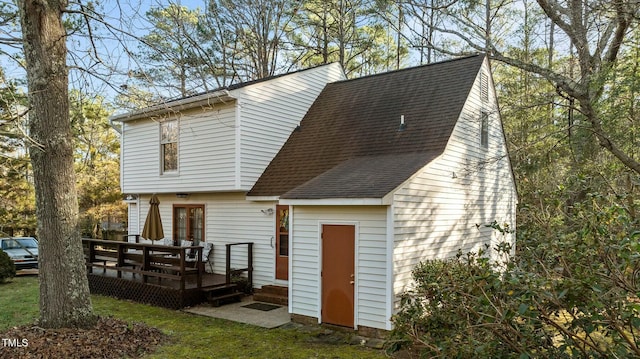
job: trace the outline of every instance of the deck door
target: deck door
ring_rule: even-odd
[[[354,327],[354,291],[355,273],[354,269],[355,257],[355,225],[322,225],[322,269],[321,273],[322,289],[322,322],[352,328]]]
[[[278,205],[276,208],[277,215],[276,216],[276,251],[275,255],[276,279],[283,280],[288,280],[289,247],[289,206],[282,206]]]
[[[183,205],[175,204],[173,210],[173,234],[174,245],[180,245],[183,240],[190,240],[200,244],[204,239],[204,205]]]

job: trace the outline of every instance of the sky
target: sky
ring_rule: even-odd
[[[85,34],[75,33],[69,36],[67,43],[70,56],[68,62],[71,67],[70,74],[70,87],[102,94],[108,98],[116,95],[113,89],[127,84],[126,72],[140,67],[129,53],[138,51],[138,42],[130,35],[139,36],[146,34],[150,26],[145,20],[145,13],[152,7],[164,7],[171,3],[182,5],[192,9],[204,9],[206,0],[101,0],[98,6],[98,13],[103,14],[100,18],[92,21],[93,27],[93,41]],[[0,45],[0,49],[5,53],[0,54],[0,64],[8,80],[16,80],[24,86],[25,73],[23,68],[12,58],[20,50]],[[92,75],[73,68],[87,68],[91,67]],[[10,31],[9,28],[2,28],[0,32],[0,38]],[[86,5],[87,0],[77,0]],[[13,36],[21,36],[13,30]]]
[[[79,56],[72,60],[80,62],[80,67],[87,68],[99,57],[98,62],[103,65],[96,67],[97,76],[90,76],[78,72],[77,78],[70,78],[71,86],[89,87],[104,95],[108,98],[115,95],[114,90],[126,85],[129,81],[126,75],[138,69],[142,66],[132,54],[139,51],[139,42],[133,37],[147,34],[151,26],[145,21],[145,13],[152,7],[165,7],[172,3],[182,5],[192,9],[205,9],[205,0],[105,0],[98,12],[105,15],[98,21],[94,21],[96,28],[93,44],[97,50],[93,50],[88,36],[79,36],[68,42],[70,51]],[[108,23],[109,27],[99,23],[101,21]]]

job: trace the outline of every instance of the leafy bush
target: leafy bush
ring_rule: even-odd
[[[253,289],[249,282],[248,278],[241,275],[241,273],[234,269],[232,269],[231,282],[231,283],[236,284],[239,291],[249,295],[253,293]]]
[[[4,282],[8,279],[15,277],[16,273],[15,265],[8,255],[4,251],[0,250],[0,283]]]
[[[594,195],[590,195],[592,206],[588,201],[575,208],[575,222],[580,224],[579,230],[568,234],[559,234],[553,238],[519,240],[519,255],[506,264],[492,263],[485,258],[485,253],[470,253],[453,259],[426,261],[414,269],[415,288],[402,298],[400,311],[392,318],[395,325],[388,348],[393,350],[409,345],[419,349],[424,357],[456,358],[609,357],[640,357],[640,232],[632,230],[634,223],[633,215],[623,207],[615,205],[604,207],[595,204],[603,202]]]

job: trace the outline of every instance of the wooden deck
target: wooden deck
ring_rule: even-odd
[[[206,272],[202,274],[202,279],[201,288],[205,288],[223,285],[226,284],[226,278],[225,274],[208,273]],[[175,289],[180,289],[180,282],[173,280],[164,280],[157,276],[156,278],[147,280],[146,284],[152,286],[158,286],[167,287]],[[116,269],[99,269],[90,274],[111,278],[118,278]],[[136,282],[143,283],[143,278],[139,275],[131,273],[122,273],[120,279]],[[198,288],[197,280],[187,279],[185,282],[185,290],[195,289]]]
[[[116,297],[174,309],[191,306],[208,300],[214,304],[219,304],[226,299],[235,299],[241,297],[231,280],[231,273],[227,264],[227,273],[223,274],[206,273],[202,257],[202,246],[182,247],[88,239],[83,240],[89,285],[92,293]],[[250,284],[252,279],[252,262],[249,256],[248,267],[234,273],[246,271]],[[227,246],[227,262],[231,257],[231,246]],[[253,243],[243,243],[251,248]]]

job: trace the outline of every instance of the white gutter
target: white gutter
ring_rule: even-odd
[[[389,198],[385,197],[386,198],[332,198],[310,199],[287,199],[279,198],[279,205],[299,205],[312,206],[316,205],[323,206],[345,205],[364,206],[374,205],[372,206],[391,205]]]
[[[172,112],[179,112],[190,109],[200,107],[210,107],[217,103],[224,103],[227,101],[232,101],[237,99],[230,94],[229,90],[224,89],[212,93],[208,93],[186,98],[175,100],[126,113],[109,117],[110,123],[115,122],[124,122],[153,116],[157,116]]]
[[[122,130],[121,126],[114,124],[114,120],[111,118],[109,118],[109,126],[121,135],[122,134]]]

